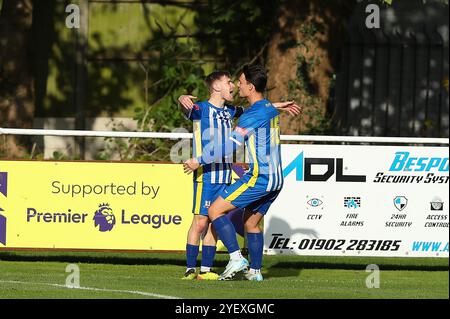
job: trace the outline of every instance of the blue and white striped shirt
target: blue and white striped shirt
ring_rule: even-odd
[[[249,171],[240,179],[249,186],[264,189],[268,192],[280,190],[283,186],[283,179],[281,158],[280,137],[279,112],[268,100],[264,99],[255,103],[249,108],[245,110],[239,121],[237,128],[230,134],[228,139],[221,145],[216,144],[215,147],[219,147],[212,156],[206,153],[196,157],[204,168],[216,159],[233,153],[234,150],[245,142],[249,157]]]
[[[193,147],[194,157],[200,157],[206,152],[215,152],[220,150],[214,150],[214,146],[223,145],[230,136],[233,129],[233,118],[240,116],[243,112],[243,108],[226,105],[222,108],[213,105],[207,101],[203,101],[195,104],[187,116],[193,123],[194,143]],[[194,172],[194,181],[213,184],[230,184],[232,176],[232,158],[228,156],[224,156],[209,164],[204,165]]]

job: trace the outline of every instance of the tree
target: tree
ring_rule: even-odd
[[[218,0],[205,7],[200,7],[197,25],[209,35],[214,35],[218,40],[211,39],[206,45],[211,54],[217,54],[218,48],[224,48],[226,68],[236,71],[246,62],[258,62],[264,64],[269,72],[268,95],[272,101],[293,99],[305,106],[305,114],[302,118],[294,119],[283,117],[281,130],[285,134],[312,133],[323,133],[329,126],[326,111],[341,48],[346,35],[346,26],[357,0],[292,0],[288,1],[278,0],[261,2],[256,0]]]
[[[31,61],[29,58],[30,34],[32,23],[33,4],[31,0],[4,0],[2,6],[0,16],[0,125],[4,127],[13,127],[32,128],[35,107],[34,100],[34,93]],[[19,145],[23,145],[23,139],[15,136],[8,136],[2,151],[8,157],[21,157],[25,152],[25,148]]]
[[[269,98],[273,100],[294,99],[305,107],[303,118],[291,119],[282,114],[283,133],[287,134],[310,133],[323,133],[329,129],[326,114],[327,106],[331,96],[330,92],[333,84],[333,80],[340,51],[346,35],[346,25],[357,1],[341,0],[334,1],[324,0],[309,1],[305,0],[297,0],[295,1],[280,1],[276,15],[276,24],[272,34],[267,54],[267,67],[269,71]]]

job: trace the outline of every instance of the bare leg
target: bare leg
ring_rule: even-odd
[[[221,197],[219,196],[212,204],[209,208],[208,210],[208,214],[211,221],[213,221],[219,217],[226,214],[230,211],[236,208],[235,206],[230,203],[226,201]]]
[[[206,233],[202,241],[203,245],[210,246],[216,246],[217,242],[217,234],[211,222],[209,225]]]
[[[200,215],[194,215],[194,217],[190,228],[188,232],[187,243],[191,245],[199,246],[200,242],[201,235],[204,233],[208,226],[209,221],[208,217]]]
[[[260,233],[261,231],[259,224],[263,218],[265,216],[257,212],[247,211],[245,211],[244,216],[244,223],[245,231],[248,233]]]

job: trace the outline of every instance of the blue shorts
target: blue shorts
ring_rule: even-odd
[[[220,194],[229,184],[220,184],[200,183],[194,182],[193,210],[193,214],[197,215],[208,216],[208,209],[213,202],[217,199]]]
[[[260,213],[263,215],[265,215],[272,204],[280,193],[280,190],[272,191],[266,191],[266,187],[254,187],[248,186],[248,184],[240,180],[239,180],[231,185],[227,186],[224,190],[220,195],[223,199],[238,208]]]

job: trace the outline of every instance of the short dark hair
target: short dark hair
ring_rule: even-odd
[[[248,64],[243,67],[242,73],[245,75],[246,80],[254,85],[257,92],[262,93],[265,91],[267,83],[267,74],[265,69],[262,65],[256,64]]]
[[[224,76],[231,78],[231,76],[230,72],[226,71],[214,71],[206,77],[205,81],[208,86],[208,88],[211,88],[214,81],[219,80]]]

